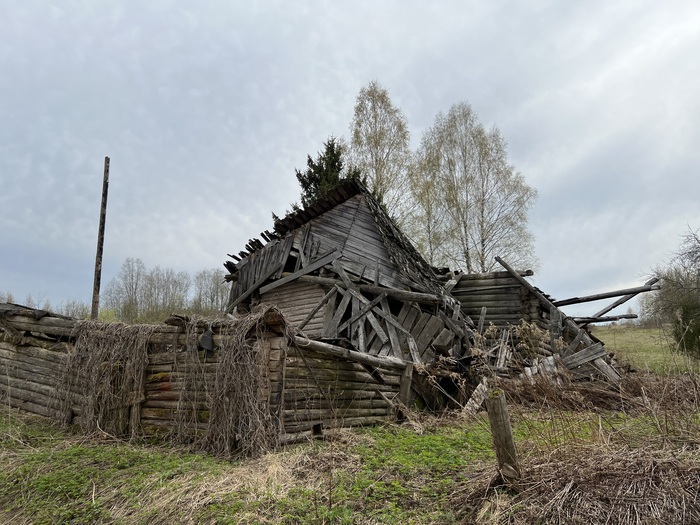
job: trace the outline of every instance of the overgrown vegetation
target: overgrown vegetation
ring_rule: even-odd
[[[700,234],[690,228],[682,237],[680,246],[667,265],[656,270],[656,275],[660,278],[662,285],[659,291],[645,297],[643,304],[643,312],[647,322],[651,321],[666,328],[676,342],[676,348],[683,353],[700,359]]]
[[[483,413],[473,419],[455,411],[438,418],[415,414],[404,424],[328,433],[326,439],[288,447],[252,460],[233,462],[192,454],[182,449],[135,442],[128,444],[95,434],[89,441],[70,435],[38,418],[23,417],[6,408],[0,416],[0,521],[8,523],[287,523],[291,524],[458,523],[697,523],[700,519],[700,412],[700,382],[695,374],[672,369],[672,363],[663,360],[674,355],[657,345],[659,365],[666,375],[642,371],[628,373],[619,392],[603,385],[579,383],[563,392],[545,381],[507,392],[523,477],[516,487],[503,486],[497,474],[488,423]],[[653,351],[648,339],[641,359],[649,359]],[[631,344],[628,353],[620,358],[635,357]]]

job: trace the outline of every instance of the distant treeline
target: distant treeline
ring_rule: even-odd
[[[100,301],[100,320],[133,323],[160,322],[172,313],[183,313],[203,315],[216,315],[222,312],[228,297],[229,285],[224,282],[225,269],[207,269],[199,271],[192,276],[186,272],[158,266],[150,269],[139,258],[127,258],[122,265],[120,271],[103,289]],[[90,305],[78,300],[68,300],[52,307],[48,300],[27,296],[22,304],[29,307],[46,310],[80,319],[89,318],[91,309]],[[0,302],[16,303],[19,301],[10,293],[0,292]]]

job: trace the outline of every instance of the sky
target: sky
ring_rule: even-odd
[[[281,216],[300,196],[294,168],[304,168],[308,154],[315,157],[329,136],[348,137],[356,94],[373,79],[380,83],[407,118],[414,148],[439,113],[462,101],[470,104],[486,127],[497,126],[508,143],[509,161],[540,194],[528,218],[540,264],[532,282],[557,300],[641,285],[655,266],[666,263],[686,230],[700,228],[700,3],[693,1],[463,1],[198,1],[63,1],[0,0],[0,289],[22,303],[29,294],[56,307],[70,300],[91,301],[104,157],[111,158],[103,269],[103,289],[128,257],[141,259],[148,268],[159,266],[192,273],[219,266],[263,230],[272,228],[272,211]],[[608,304],[594,303],[566,309],[572,315],[587,315]]]

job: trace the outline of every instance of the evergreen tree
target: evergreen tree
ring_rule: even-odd
[[[344,172],[345,167],[343,158],[344,148],[343,144],[334,137],[330,137],[324,144],[324,151],[319,153],[315,161],[307,155],[307,169],[303,172],[296,169],[296,176],[302,190],[301,203],[306,208],[323,198],[342,181],[351,178],[359,177],[359,170],[352,168]]]

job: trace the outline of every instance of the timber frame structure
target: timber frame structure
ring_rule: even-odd
[[[389,358],[408,363],[414,371],[419,371],[406,398],[407,403],[417,394],[428,407],[437,408],[444,405],[444,397],[428,386],[427,374],[445,377],[457,371],[461,361],[471,359],[472,322],[462,312],[460,305],[446,290],[435,273],[363,184],[350,179],[337,187],[328,196],[309,208],[298,210],[275,222],[274,231],[260,234],[266,243],[251,239],[245,249],[225,263],[232,286],[227,312],[245,312],[256,305],[275,305],[302,337],[336,347],[346,347],[373,358],[379,363]],[[448,383],[439,389],[452,389]]]
[[[614,387],[622,379],[614,360],[585,326],[608,319],[605,314],[640,292],[655,289],[654,279],[642,287],[556,302],[524,279],[533,272],[519,272],[497,257],[504,271],[473,275],[437,270],[429,266],[362,183],[352,180],[344,182],[318,203],[276,220],[273,232],[266,232],[225,263],[231,288],[226,316],[208,320],[174,316],[161,325],[128,325],[77,320],[13,304],[0,304],[0,396],[8,405],[65,422],[74,422],[87,432],[99,429],[121,436],[165,434],[197,443],[217,454],[255,453],[282,443],[322,433],[325,428],[373,424],[402,417],[406,407],[421,406],[436,410],[449,406],[478,410],[482,405],[486,377],[498,376],[530,381],[534,374],[570,379],[603,379]],[[569,318],[559,308],[567,304],[617,296],[621,298],[589,319]],[[524,331],[534,327],[547,337],[525,341]]]

